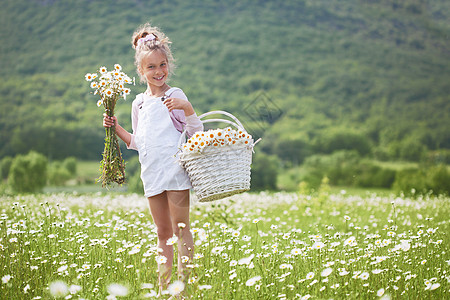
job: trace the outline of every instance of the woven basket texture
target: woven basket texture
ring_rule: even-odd
[[[206,147],[202,153],[185,154],[180,157],[180,162],[186,170],[189,176],[195,192],[199,201],[204,202],[218,200],[235,194],[242,193],[250,189],[250,167],[252,159],[252,153],[253,147],[244,145],[231,145],[217,148]]]

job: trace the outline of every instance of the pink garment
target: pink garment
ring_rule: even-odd
[[[183,110],[174,109],[169,114],[175,127],[179,132],[183,132],[184,128],[185,127],[188,138],[192,136],[195,132],[203,130],[203,124],[196,114],[191,115],[186,117]],[[132,119],[132,128],[133,132],[131,135],[131,140],[129,145],[127,145],[127,148],[130,149],[138,150],[135,141],[135,136],[138,123],[139,109],[139,104],[142,102],[141,97],[149,97],[144,94],[139,94],[133,102],[132,105],[131,117]],[[170,96],[170,98],[178,98],[188,100],[187,96],[186,96],[182,90],[176,89]]]

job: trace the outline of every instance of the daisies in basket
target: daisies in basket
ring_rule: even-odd
[[[198,132],[196,133],[182,145],[182,149],[181,150],[183,155],[187,155],[197,153],[202,153],[206,148],[211,149],[223,147],[236,145],[237,146],[242,145],[253,146],[253,139],[251,135],[246,132],[242,130],[235,130],[230,127],[223,129],[211,129],[207,131]]]
[[[131,92],[130,88],[125,87],[125,85],[133,83],[132,79],[122,71],[122,67],[115,63],[113,71],[108,71],[106,67],[100,67],[97,73],[89,73],[85,75],[85,79],[90,83],[90,87],[95,90],[93,95],[99,95],[100,99],[97,103],[98,107],[103,106],[107,115],[111,117],[114,116],[114,110],[117,100],[122,97],[125,99]],[[108,186],[115,182],[121,184],[125,182],[125,164],[122,158],[118,140],[115,133],[115,126],[109,128],[105,128],[106,133],[104,150],[100,168],[101,174],[97,181],[101,182],[103,187]]]

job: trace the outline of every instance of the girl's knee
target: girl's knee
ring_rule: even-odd
[[[159,240],[161,241],[165,241],[173,236],[174,233],[172,228],[168,227],[157,227],[157,235]]]

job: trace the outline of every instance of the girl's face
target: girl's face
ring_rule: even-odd
[[[150,54],[145,56],[142,60],[139,70],[141,74],[146,79],[148,86],[161,87],[165,85],[169,72],[167,59],[164,53],[160,51],[154,51]]]

